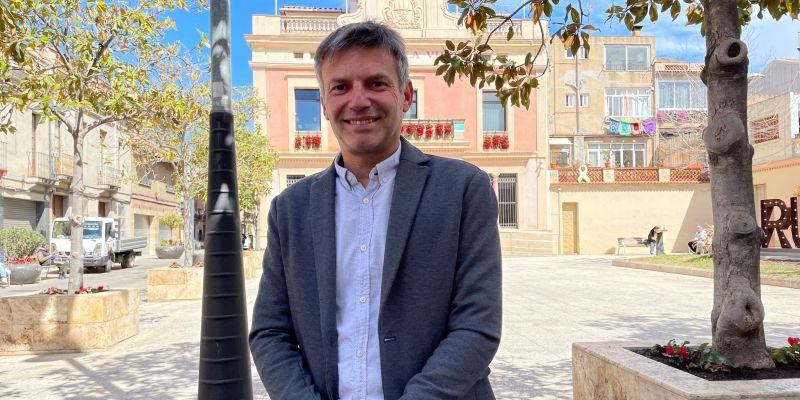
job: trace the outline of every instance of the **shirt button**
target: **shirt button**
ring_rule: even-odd
[[[367,246],[366,244],[362,244],[360,247],[361,252],[366,252],[367,250]]]
[[[388,182],[389,179],[385,177],[382,179],[383,184],[384,183]]]
[[[370,200],[368,199],[370,198],[365,197],[362,199],[362,203],[364,204],[368,204]]]
[[[366,301],[366,296],[361,296],[359,299],[360,303],[365,303]]]
[[[363,358],[364,352],[362,350],[358,350],[356,353],[357,357],[361,358],[362,356]]]

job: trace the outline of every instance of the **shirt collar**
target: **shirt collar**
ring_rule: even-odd
[[[402,146],[398,146],[397,150],[386,159],[377,164],[370,172],[370,180],[377,180],[379,185],[387,183],[395,177],[399,163],[401,150]],[[347,189],[351,190],[358,185],[361,185],[355,175],[344,167],[341,151],[335,156],[334,165],[338,177]]]

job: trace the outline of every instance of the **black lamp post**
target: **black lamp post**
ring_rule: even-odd
[[[231,99],[230,31],[229,14],[229,0],[211,0],[211,27],[212,109],[210,115],[210,130],[207,219],[205,241],[204,275],[198,393],[198,399],[252,399],[252,388],[249,349],[247,339],[247,313],[245,296],[236,164]]]

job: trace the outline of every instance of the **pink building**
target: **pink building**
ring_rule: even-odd
[[[363,0],[350,2],[348,10],[299,7],[283,7],[277,16],[253,15],[253,34],[245,36],[252,51],[253,84],[268,106],[268,117],[261,123],[280,157],[273,181],[273,196],[298,180],[328,167],[338,149],[336,139],[322,113],[318,87],[313,68],[313,55],[319,42],[336,27],[355,21],[376,20],[397,29],[406,39],[415,98],[403,124],[403,136],[426,153],[461,159],[476,165],[491,175],[497,192],[504,250],[522,253],[553,254],[557,248],[556,235],[552,233],[547,187],[546,90],[538,90],[532,95],[530,108],[503,108],[493,91],[472,88],[467,81],[459,80],[450,88],[435,71],[434,61],[443,49],[445,40],[465,41],[473,38],[467,30],[457,28],[458,14],[443,0]],[[540,42],[539,30],[528,20],[514,20],[515,39],[505,42],[506,27],[501,29],[491,47],[498,53],[523,60],[525,54]],[[537,64],[537,69],[544,71],[544,64]],[[265,227],[260,227],[262,238],[266,231]]]

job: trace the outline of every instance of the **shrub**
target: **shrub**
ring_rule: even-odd
[[[183,226],[183,220],[181,216],[174,212],[170,212],[158,217],[159,223],[169,227],[173,229]]]
[[[2,250],[6,260],[10,260],[30,256],[34,253],[37,248],[44,242],[45,238],[39,233],[28,228],[10,228],[0,229],[0,250]]]

